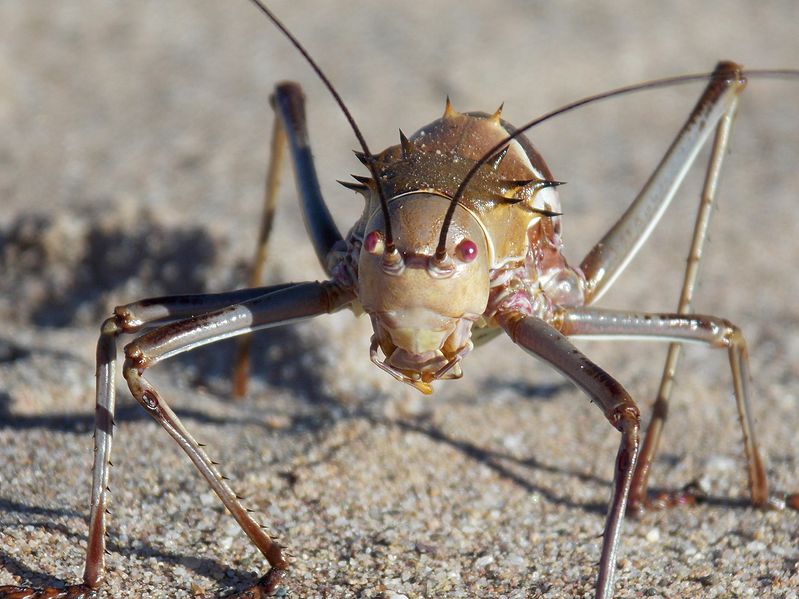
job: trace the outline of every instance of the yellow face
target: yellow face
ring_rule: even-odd
[[[446,268],[442,269],[432,261],[449,199],[435,193],[413,192],[393,198],[388,204],[395,243],[401,262],[390,264],[383,251],[384,220],[381,211],[376,212],[368,222],[359,261],[359,296],[364,309],[370,315],[375,333],[372,360],[398,379],[411,384],[424,392],[430,392],[430,381],[460,376],[459,360],[471,349],[471,326],[486,308],[489,288],[489,259],[485,233],[476,218],[464,208],[457,207],[448,235]],[[378,346],[386,357],[384,362],[377,362],[375,353]]]

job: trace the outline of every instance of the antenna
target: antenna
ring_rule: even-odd
[[[466,188],[478,170],[513,140],[532,128],[555,117],[590,104],[611,98],[647,90],[662,88],[707,80],[720,77],[711,73],[700,73],[664,78],[622,87],[580,99],[549,112],[525,124],[492,146],[467,172],[452,198],[444,219],[434,259],[440,263],[446,259],[446,242],[448,230],[456,207]],[[799,78],[799,69],[753,69],[741,71],[742,78],[765,78],[786,79]]]
[[[374,159],[365,139],[351,114],[338,92],[316,62],[299,41],[275,15],[259,0],[250,0],[284,35],[302,55],[331,94],[346,118],[362,149],[366,159],[365,163],[375,182],[385,223],[385,255],[393,255],[396,250],[393,239],[387,201],[374,163]]]

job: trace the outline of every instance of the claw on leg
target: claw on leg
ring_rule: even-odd
[[[676,491],[663,491],[649,494],[642,498],[636,497],[634,502],[631,497],[627,507],[627,515],[631,517],[641,517],[645,511],[660,511],[677,507],[697,505],[706,499],[706,494],[695,481]]]
[[[30,587],[0,586],[0,598],[5,599],[93,599],[96,595],[96,591],[87,585],[83,584],[71,585],[63,588],[47,587],[40,589]]]
[[[280,569],[272,568],[254,585],[244,590],[233,595],[228,596],[226,599],[260,599],[265,598],[273,594],[286,573],[286,569]]]

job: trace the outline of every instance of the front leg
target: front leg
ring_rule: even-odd
[[[252,518],[208,457],[159,395],[141,375],[145,369],[161,361],[197,347],[236,335],[303,319],[338,310],[352,301],[354,292],[329,283],[305,283],[237,291],[232,293],[201,296],[177,296],[143,301],[117,308],[114,316],[103,324],[97,352],[97,393],[94,472],[89,535],[83,583],[62,588],[0,587],[0,599],[87,599],[94,596],[103,579],[108,488],[115,391],[116,338],[121,334],[139,330],[149,322],[173,319],[191,314],[200,315],[154,329],[127,346],[124,374],[135,397],[181,446],[272,566],[272,570],[242,597],[255,598],[265,596],[275,587],[287,565],[280,549]]]
[[[613,595],[613,583],[617,553],[621,529],[638,452],[640,415],[637,406],[621,385],[574,347],[566,337],[542,320],[513,310],[499,312],[495,318],[512,340],[533,355],[547,362],[571,380],[599,405],[608,421],[621,432],[621,439],[616,459],[612,497],[603,534],[603,543],[595,599],[610,599]]]
[[[143,376],[145,370],[161,361],[198,347],[234,336],[305,319],[339,310],[355,300],[355,293],[334,283],[302,283],[249,301],[154,330],[140,337],[125,348],[126,359],[123,374],[134,397],[147,411],[174,439],[200,472],[245,533],[269,562],[271,569],[259,582],[236,597],[251,599],[265,596],[271,592],[288,566],[279,544],[274,541],[241,503],[241,499],[230,487],[213,462],[177,417],[162,396]]]

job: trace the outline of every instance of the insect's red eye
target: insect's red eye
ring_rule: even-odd
[[[378,230],[373,230],[364,237],[363,248],[368,252],[374,255],[381,254],[384,249],[384,243],[383,236]]]
[[[477,257],[478,251],[476,243],[469,239],[465,239],[459,243],[456,249],[457,255],[463,262],[471,262]]]

